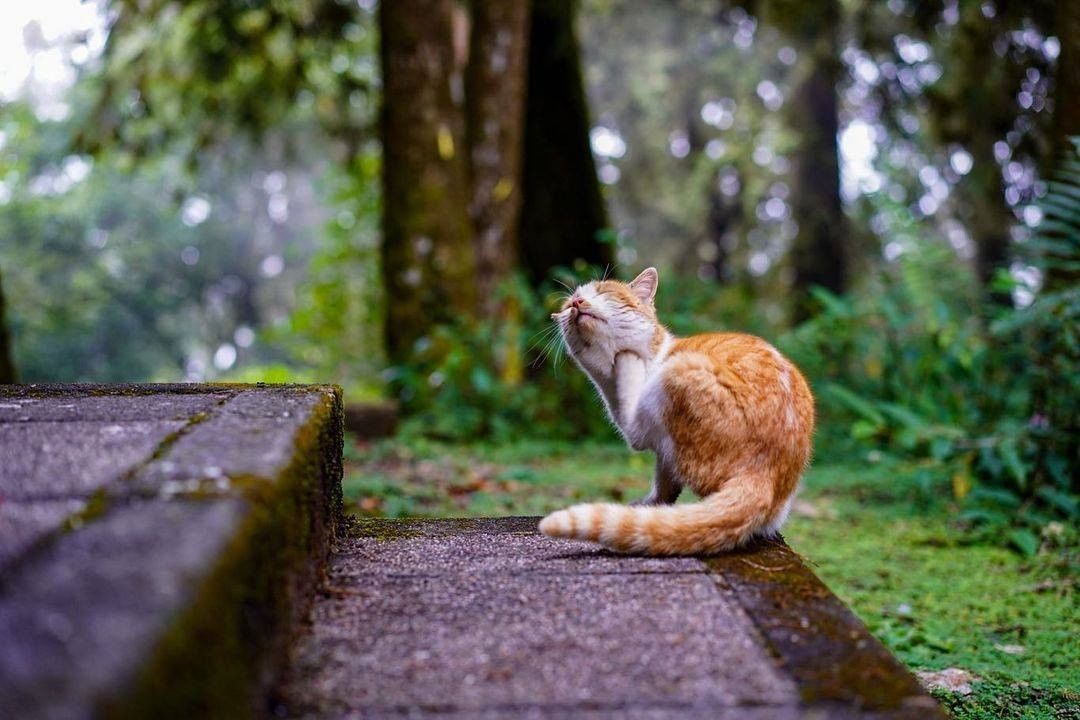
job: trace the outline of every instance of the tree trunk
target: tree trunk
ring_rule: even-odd
[[[993,290],[993,280],[999,271],[1008,267],[1012,252],[1009,231],[1016,221],[1004,198],[1004,186],[1000,166],[994,154],[994,143],[1003,139],[1012,128],[1016,118],[1015,79],[1009,72],[1009,62],[998,57],[994,50],[994,39],[1001,31],[1000,25],[984,17],[980,6],[961,3],[961,15],[950,42],[951,64],[945,69],[952,82],[940,88],[931,88],[927,93],[933,138],[940,146],[958,142],[972,154],[973,168],[956,186],[955,194],[965,208],[964,217],[975,248],[975,270],[989,311],[1011,306],[1010,293]]]
[[[1016,220],[1005,203],[1001,169],[994,155],[993,145],[1005,134],[996,134],[993,129],[974,124],[965,140],[973,159],[972,170],[958,188],[958,194],[965,199],[967,207],[965,222],[970,230],[975,248],[975,271],[985,298],[995,307],[1011,306],[1011,294],[993,289],[994,278],[999,270],[1007,267],[1011,256],[1009,230]]]
[[[529,0],[473,0],[471,43],[466,81],[467,111],[466,134],[469,148],[472,194],[471,212],[474,230],[477,268],[476,281],[480,315],[493,324],[495,361],[499,373],[505,383],[515,384],[522,379],[524,367],[521,345],[521,305],[515,296],[502,293],[518,266],[520,254],[518,234],[522,193],[522,150],[524,127]]]
[[[600,233],[608,224],[589,142],[590,126],[574,20],[576,4],[573,0],[532,0],[523,168],[524,192],[520,229],[523,266],[533,283],[542,281],[553,267],[573,264],[577,258],[596,265],[612,262],[612,244],[603,242]]]
[[[792,155],[792,215],[799,228],[790,255],[794,272],[792,302],[793,321],[799,322],[808,318],[814,307],[808,290],[813,286],[820,286],[836,293],[844,292],[847,284],[847,230],[841,202],[839,182],[837,85],[840,73],[838,30],[840,22],[840,9],[836,0],[808,4],[799,0],[775,0],[767,4],[767,21],[777,26],[797,50],[801,61],[786,107],[789,127],[798,137],[796,148]]]
[[[1061,50],[1056,62],[1056,71],[1054,75],[1054,92],[1053,139],[1050,166],[1054,166],[1067,156],[1071,157],[1073,146],[1069,138],[1080,135],[1080,3],[1064,1],[1057,4],[1056,33],[1061,43]]]
[[[713,256],[700,264],[705,269],[708,277],[721,284],[726,284],[735,277],[730,261],[732,235],[743,221],[742,200],[741,192],[731,199],[720,191],[718,178],[714,175],[707,189],[708,207],[706,237],[713,247]]]
[[[16,382],[16,374],[10,336],[6,320],[5,302],[2,285],[0,283],[0,384],[10,384]]]
[[[386,337],[388,356],[396,365],[408,361],[413,355],[417,341],[426,336],[432,327],[472,316],[475,311],[475,265],[472,230],[468,213],[469,196],[463,120],[464,82],[460,52],[455,54],[455,29],[461,37],[461,26],[455,27],[453,0],[396,0],[379,4],[383,90],[381,133],[383,149],[383,226],[382,269],[386,294]]]
[[[477,288],[480,312],[486,318],[498,317],[504,308],[498,300],[498,290],[516,268],[519,256],[518,227],[522,194],[521,176],[523,127],[526,85],[526,53],[529,10],[528,0],[474,0],[470,51],[466,81],[467,111],[467,139],[469,147],[472,190],[471,210],[475,235]]]

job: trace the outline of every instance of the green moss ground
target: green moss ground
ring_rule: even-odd
[[[789,543],[809,560],[818,574],[895,654],[915,671],[960,667],[982,678],[968,697],[936,693],[956,718],[1080,718],[1080,614],[1077,607],[1077,550],[1047,549],[1032,559],[1000,547],[973,544],[953,523],[954,514],[942,499],[951,496],[946,485],[926,487],[908,467],[824,465],[810,472],[802,497],[818,517],[795,516],[785,530]]]
[[[1080,609],[1077,602],[1078,549],[1046,549],[1030,559],[998,546],[973,544],[955,524],[947,479],[928,480],[913,467],[895,463],[853,463],[849,465],[817,464],[809,473],[785,535],[835,593],[848,603],[878,638],[915,671],[959,667],[981,677],[968,697],[937,693],[956,718],[1080,718]],[[594,499],[629,500],[645,494],[651,474],[651,458],[616,445],[524,442],[510,445],[448,445],[418,439],[361,445],[347,439],[344,489],[347,508],[358,515],[451,517],[543,514],[572,502]]]

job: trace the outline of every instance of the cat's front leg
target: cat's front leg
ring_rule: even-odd
[[[614,372],[616,399],[614,411],[616,423],[633,449],[638,450],[645,449],[646,428],[641,428],[639,406],[647,378],[645,361],[638,354],[628,351],[621,351],[614,358]]]

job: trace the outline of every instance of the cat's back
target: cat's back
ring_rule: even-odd
[[[768,342],[756,336],[740,333],[704,333],[674,340],[664,364],[664,385],[671,399],[692,402],[714,394],[719,390],[737,396],[738,404],[745,410],[756,405],[771,406],[778,401],[795,411],[804,424],[813,425],[813,399],[807,383],[797,367]]]
[[[698,334],[677,339],[673,342],[668,357],[670,359],[696,354],[704,355],[719,361],[730,361],[742,358],[753,358],[774,350],[770,344],[758,337],[749,334],[730,332],[714,332]]]
[[[715,480],[741,474],[751,467],[768,467],[784,498],[793,489],[810,456],[815,416],[812,393],[798,368],[762,338],[738,333],[708,333],[675,340],[664,362],[661,381],[665,399],[664,420],[674,446],[679,473],[694,491],[703,495],[712,491]]]
[[[732,419],[759,414],[775,392],[777,374],[771,366],[767,342],[753,336],[736,333],[706,333],[675,339],[662,365],[660,382],[665,398],[665,424],[676,444],[685,448],[714,445],[714,428],[724,426],[726,436],[734,446],[746,442],[745,427],[738,427],[739,432],[730,432]],[[721,452],[728,454],[734,448],[721,448]]]
[[[668,367],[668,374],[678,374],[680,369],[708,367],[721,378],[749,383],[766,382],[773,380],[785,370],[798,372],[791,363],[770,344],[759,337],[741,333],[717,333],[699,334],[674,340],[665,363]]]

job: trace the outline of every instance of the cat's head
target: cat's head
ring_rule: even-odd
[[[564,342],[570,353],[587,372],[609,375],[617,353],[628,349],[644,357],[651,357],[657,350],[663,331],[656,317],[654,300],[658,284],[658,275],[655,268],[649,267],[629,283],[612,280],[593,281],[578,287],[552,317],[559,325]]]

